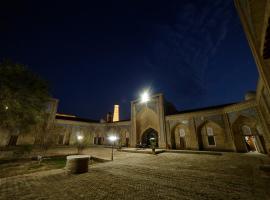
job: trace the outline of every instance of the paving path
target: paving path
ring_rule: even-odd
[[[259,165],[270,162],[267,156],[256,154],[246,154],[226,153],[222,156],[218,155],[208,155],[165,153],[154,155],[116,152],[114,161],[104,163],[96,164],[90,167],[89,173],[78,175],[66,175],[64,170],[54,170],[14,177],[0,179],[0,199],[28,199],[56,199],[143,199],[198,199],[202,200],[207,199],[260,199],[258,200],[270,199],[270,175],[258,169]],[[109,149],[105,149],[104,155],[108,153]],[[99,154],[102,155],[101,149]]]

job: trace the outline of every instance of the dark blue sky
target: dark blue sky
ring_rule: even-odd
[[[50,83],[52,95],[60,100],[59,112],[74,114],[82,117],[98,119],[113,109],[115,103],[120,104],[121,119],[129,118],[130,110],[130,101],[137,98],[142,90],[149,87],[155,92],[160,92],[180,110],[223,104],[241,101],[246,91],[255,90],[258,76],[255,65],[232,0],[117,0],[105,1],[10,1],[4,4],[0,2],[0,45],[0,58],[10,58],[15,61],[27,65],[30,69],[39,74]]]

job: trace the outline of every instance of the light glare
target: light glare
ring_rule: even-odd
[[[117,140],[118,138],[116,136],[112,135],[113,136],[109,136],[108,139],[113,142]]]
[[[83,138],[83,136],[79,135],[78,134],[77,138],[80,142]]]
[[[146,91],[142,93],[141,98],[141,102],[144,103],[148,102],[150,99],[149,93]]]

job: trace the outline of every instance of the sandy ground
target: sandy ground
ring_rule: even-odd
[[[259,165],[264,164],[270,164],[269,157],[257,154],[246,154],[226,153],[222,156],[218,155],[205,155],[174,153],[163,153],[156,155],[120,152],[115,152],[115,161],[91,165],[88,173],[77,175],[67,175],[63,169],[46,171],[13,177],[0,179],[0,199],[28,199],[53,199],[57,200],[64,199],[198,199],[202,200],[207,199],[260,199],[258,200],[270,199],[270,175],[258,169]],[[92,155],[110,159],[110,149],[97,148],[90,151]]]

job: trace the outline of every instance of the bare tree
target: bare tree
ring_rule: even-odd
[[[40,147],[41,151],[41,155],[38,156],[38,160],[41,162],[43,158],[47,155],[47,151],[52,147],[56,145],[57,141],[57,137],[62,130],[62,128],[54,125],[55,124],[49,124],[45,123],[42,128],[39,134],[37,145]]]

